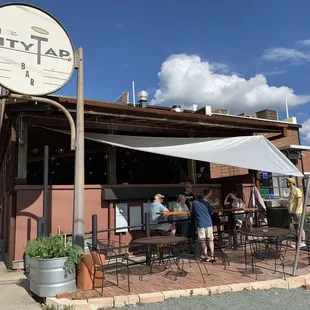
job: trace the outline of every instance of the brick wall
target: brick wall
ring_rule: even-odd
[[[248,174],[248,169],[247,169],[236,167],[229,166],[210,163],[210,170],[211,178],[217,178],[233,176]],[[272,141],[273,144],[279,148],[293,144],[299,144],[298,132],[298,128],[289,128],[287,131],[287,137],[280,138]],[[310,153],[308,152],[309,156],[305,165],[305,161],[304,159],[304,163],[305,171],[310,171]],[[272,134],[263,134],[267,139],[279,134],[270,133]],[[301,169],[301,165],[299,162],[298,167],[300,171]],[[306,167],[306,163],[307,165],[307,170]]]
[[[210,163],[210,172],[211,178],[219,178],[232,176],[243,175],[248,174],[248,169],[241,168],[218,164]]]
[[[287,130],[287,137],[285,137],[278,139],[272,141],[273,144],[279,148],[280,147],[284,147],[290,145],[295,144],[299,145],[298,130],[298,128],[291,128]],[[270,138],[278,134],[263,134],[266,138]]]
[[[303,161],[304,167],[304,171],[310,173],[310,151],[304,151],[303,154],[304,154]]]

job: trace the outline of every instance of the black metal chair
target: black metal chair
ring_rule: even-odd
[[[300,251],[305,252],[307,252],[308,256],[308,265],[310,265],[310,237],[306,240],[305,244],[306,242],[306,245],[300,248]],[[297,237],[296,238],[297,240]]]
[[[274,273],[277,272],[277,262],[279,259],[281,265],[284,279],[286,279],[284,261],[285,257],[288,247],[286,240],[283,240],[283,238],[279,238],[273,237],[274,238],[264,237],[250,237],[246,243],[250,246],[251,258],[252,272],[256,274],[256,279],[258,278],[257,263],[261,262],[265,260],[274,260]]]
[[[203,270],[202,270],[201,266],[202,264],[204,268],[207,275],[209,277],[209,273],[207,268],[206,265],[207,262],[201,259],[202,249],[202,243],[207,241],[205,240],[190,240],[189,238],[188,242],[174,246],[172,249],[172,253],[179,271],[180,269],[182,274],[185,272],[184,267],[184,261],[187,260],[189,264],[190,268],[192,265],[192,261],[196,262],[196,264],[197,264],[203,280],[205,284],[206,282]]]
[[[107,247],[109,246],[102,244],[98,247],[88,243],[88,247],[91,254],[94,269],[93,280],[93,289],[95,289],[95,280],[98,279],[97,274],[99,271],[101,274],[101,280],[102,278],[101,287],[101,296],[103,295],[103,291],[104,285],[106,278],[106,273],[115,272],[116,276],[116,286],[119,286],[119,272],[122,270],[126,270],[128,279],[128,291],[130,291],[130,278],[129,276],[130,272],[128,262],[128,255],[122,253],[117,255],[115,249]]]

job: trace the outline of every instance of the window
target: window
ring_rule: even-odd
[[[196,175],[197,183],[199,184],[203,184],[207,182],[211,177],[210,176],[210,163],[208,162],[196,161]]]
[[[120,184],[126,183],[133,184],[177,184],[181,182],[186,182],[188,178],[187,175],[187,159],[183,159],[150,153],[121,148],[117,148],[116,151],[117,165],[116,169],[117,177],[117,183]]]
[[[289,195],[290,190],[287,188],[287,184],[286,180],[287,176],[280,175],[276,173],[270,173],[262,171],[260,173],[260,193],[263,199],[269,199],[273,197],[276,198],[287,198]]]
[[[290,190],[287,186],[287,183],[286,178],[288,178],[288,176],[278,175],[280,174],[273,173],[272,176],[273,183],[274,193],[275,198],[286,198],[289,196]]]
[[[75,156],[70,156],[61,158],[53,157],[49,160],[49,185],[74,185]],[[105,152],[98,152],[100,153],[89,154],[85,155],[85,184],[106,184],[107,180],[107,157]],[[28,163],[27,176],[27,183],[34,185],[43,185],[44,164],[42,160],[41,161]]]
[[[44,145],[49,145],[49,185],[74,185],[75,155],[74,151],[70,151],[70,135],[65,134],[30,126],[28,133],[28,147],[27,180],[27,184],[34,185],[43,185],[44,162]],[[85,184],[106,184],[107,180],[107,146],[103,144],[94,142],[89,140],[85,140]]]

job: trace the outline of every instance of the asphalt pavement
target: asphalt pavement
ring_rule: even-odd
[[[288,290],[282,289],[273,289],[271,290],[247,291],[235,293],[219,294],[212,296],[195,296],[184,298],[180,298],[170,299],[160,303],[155,303],[143,305],[131,306],[127,306],[120,309],[126,310],[133,309],[138,310],[142,309],[149,310],[163,310],[167,309],[190,310],[208,309],[217,310],[273,310],[277,309],[286,310],[295,310],[310,309],[310,292],[302,289],[294,289]]]

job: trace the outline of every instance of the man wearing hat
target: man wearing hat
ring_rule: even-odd
[[[158,214],[156,214],[160,212],[167,213],[170,211],[162,204],[163,202],[164,196],[160,194],[156,194],[154,198],[154,202],[152,203],[150,211],[151,221],[151,229],[162,230],[168,232],[169,230],[171,235],[175,235],[176,229],[174,224],[168,223],[163,223],[157,224],[157,223],[166,221],[167,220],[167,216],[163,216]]]
[[[301,217],[303,209],[303,196],[301,190],[297,187],[296,186],[296,182],[294,178],[288,178],[287,181],[287,185],[289,189],[290,187],[290,193],[288,199],[287,205],[289,213],[290,222],[293,224],[297,234],[299,233]],[[306,236],[304,230],[302,233],[302,240],[301,247],[306,246],[305,241]]]

